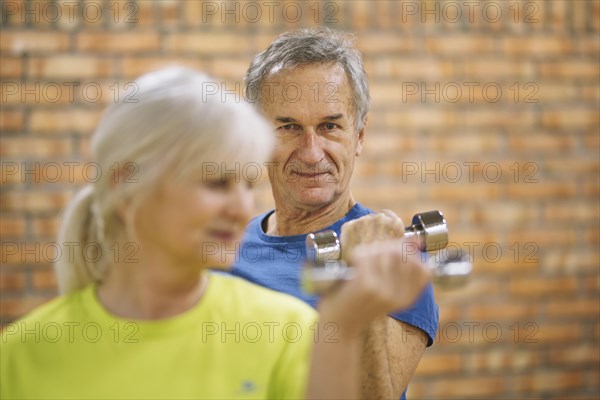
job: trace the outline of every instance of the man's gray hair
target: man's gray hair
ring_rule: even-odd
[[[302,29],[282,34],[275,39],[266,50],[255,56],[248,69],[245,78],[246,96],[249,100],[260,103],[262,98],[261,91],[266,78],[273,72],[309,64],[336,63],[343,67],[350,83],[353,94],[353,104],[355,116],[354,125],[358,133],[363,127],[368,110],[370,97],[366,73],[363,64],[361,54],[354,45],[354,37],[350,34],[324,27],[320,28]]]

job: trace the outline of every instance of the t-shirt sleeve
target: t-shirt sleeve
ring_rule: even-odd
[[[284,325],[283,334],[284,345],[281,355],[273,372],[268,398],[279,399],[305,399],[308,380],[308,375],[314,342],[314,325],[317,320],[317,314],[312,312],[305,313],[289,319],[288,323]]]
[[[433,286],[430,283],[424,290],[419,298],[409,309],[399,312],[390,313],[389,316],[397,320],[401,321],[418,328],[426,332],[428,336],[428,340],[427,347],[431,346],[434,342],[439,322],[439,310],[434,298]]]

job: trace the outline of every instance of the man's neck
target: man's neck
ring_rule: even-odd
[[[350,194],[345,198],[337,201],[320,208],[314,210],[310,209],[279,207],[276,206],[275,212],[268,217],[266,229],[266,234],[274,236],[290,236],[304,234],[321,230],[331,225],[346,215],[356,203],[352,195]]]

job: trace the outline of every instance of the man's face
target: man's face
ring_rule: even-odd
[[[354,112],[352,104],[352,91],[345,72],[341,66],[332,64],[314,64],[281,71],[270,76],[263,88],[262,108],[266,116],[276,127],[276,145],[273,157],[274,166],[268,168],[276,204],[280,209],[282,204],[300,209],[313,210],[327,206],[343,195],[349,195],[349,182],[353,171],[355,159],[362,151],[363,131],[356,133],[354,123]]]

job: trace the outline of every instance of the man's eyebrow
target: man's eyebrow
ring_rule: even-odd
[[[338,113],[333,115],[324,117],[323,120],[338,120],[343,118],[343,114],[342,113]]]
[[[282,123],[298,123],[296,122],[298,121],[291,117],[277,116],[273,119],[277,122]],[[322,120],[332,121],[341,119],[345,116],[341,113],[323,117],[321,120]]]
[[[293,123],[297,122],[294,118],[290,117],[275,116],[275,121],[282,123]]]

